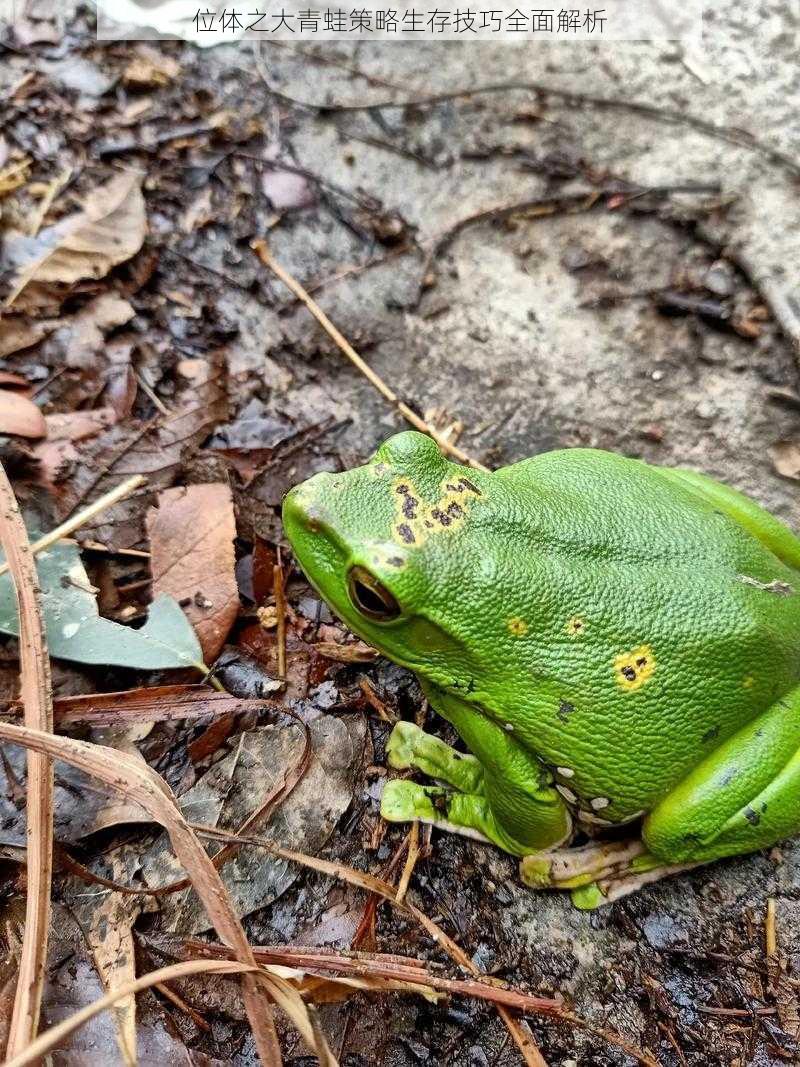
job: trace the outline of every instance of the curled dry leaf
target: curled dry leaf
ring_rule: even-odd
[[[167,489],[158,495],[158,506],[150,509],[146,522],[151,551],[151,567],[154,595],[170,595],[185,606],[185,610],[198,635],[206,662],[212,662],[217,656],[238,613],[239,603],[233,542],[236,533],[232,498],[228,487],[220,482]]]
[[[10,319],[6,317],[0,319],[0,359],[38,344],[45,336],[55,328],[56,322],[44,322],[30,323],[19,318]]]
[[[31,283],[71,285],[83,279],[98,279],[104,277],[115,266],[131,258],[142,247],[147,229],[145,204],[141,189],[142,175],[134,172],[123,172],[88,196],[83,210],[65,218],[39,235],[36,255],[18,269],[13,290],[6,304],[11,305]]]
[[[34,402],[18,393],[0,389],[0,433],[35,439],[44,437],[47,431],[45,419],[41,411]]]
[[[769,450],[773,465],[777,473],[784,477],[800,481],[800,441],[792,440],[781,440],[772,445]]]

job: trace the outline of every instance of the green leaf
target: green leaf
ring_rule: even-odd
[[[112,665],[141,669],[160,669],[202,665],[202,652],[195,632],[181,608],[171,596],[160,596],[151,604],[146,624],[137,630],[100,617],[95,595],[75,545],[60,542],[37,555],[36,562],[42,594],[41,600],[49,653],[55,657],[89,664]],[[0,632],[15,636],[19,633],[16,595],[10,575],[0,575]]]

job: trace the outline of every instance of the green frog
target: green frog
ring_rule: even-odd
[[[283,506],[284,528],[300,565],[317,591],[355,634],[416,675],[431,706],[454,726],[469,752],[461,752],[409,722],[396,723],[387,745],[388,763],[398,770],[423,772],[431,785],[401,775],[385,784],[380,810],[388,821],[418,820],[492,842],[520,859],[521,878],[533,887],[571,890],[575,905],[592,909],[669,873],[762,848],[800,832],[800,541],[787,527],[743,494],[697,472],[665,468],[591,448],[556,450],[486,473],[450,462],[428,436],[408,431],[391,437],[367,464],[346,472],[318,474],[290,491]],[[626,838],[603,841],[603,830],[631,824]]]

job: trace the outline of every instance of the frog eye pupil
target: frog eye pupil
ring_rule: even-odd
[[[357,610],[362,614],[376,621],[388,621],[399,616],[400,608],[394,596],[363,567],[354,567],[350,572],[348,581],[350,598]]]

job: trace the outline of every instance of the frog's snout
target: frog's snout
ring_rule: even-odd
[[[310,489],[309,483],[305,482],[291,489],[284,499],[282,509],[282,519],[286,535],[291,544],[296,545],[298,537],[319,532],[321,528],[322,511],[318,503],[318,494]]]

